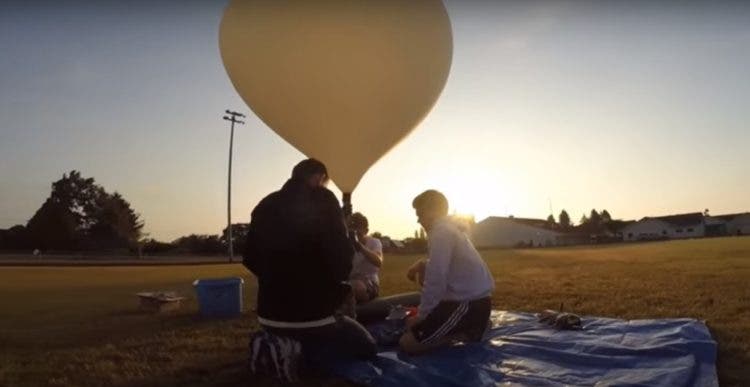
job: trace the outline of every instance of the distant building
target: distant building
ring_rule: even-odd
[[[720,217],[708,216],[704,215],[705,232],[705,236],[707,237],[724,236],[728,234],[727,229],[727,219]]]
[[[378,239],[381,241],[383,250],[390,252],[396,251],[404,249],[405,245],[402,241],[392,239],[388,236],[384,236]]]
[[[699,212],[655,217],[645,217],[637,221],[627,220],[611,220],[597,225],[585,224],[570,227],[563,229],[557,224],[540,219],[492,216],[470,226],[471,237],[477,247],[539,247],[610,243],[655,240],[682,239],[732,235],[750,235],[750,212],[713,216],[709,216]]]
[[[725,231],[725,235],[750,235],[750,212],[744,212],[746,213],[729,214],[710,217],[718,222],[723,222],[723,230]]]
[[[553,246],[559,244],[558,240],[564,234],[557,230],[555,225],[541,219],[518,218],[512,217],[497,217],[493,216],[485,219],[473,225],[471,233],[474,244],[478,247],[518,247],[522,246],[533,247]]]
[[[593,227],[585,225],[580,225],[575,227],[574,230],[580,229],[584,231],[588,229],[590,239],[590,243],[600,244],[601,243],[615,243],[624,241],[623,230],[627,227],[636,223],[636,221],[630,220],[618,220],[610,220],[601,224],[597,227]]]
[[[645,217],[638,221],[630,224],[621,229],[622,237],[624,241],[635,241],[669,239],[678,239],[704,237],[706,234],[706,225],[703,213],[698,212],[694,213],[681,214],[657,217]]]
[[[637,222],[634,220],[611,220],[605,224],[605,228],[610,235],[615,238],[622,240],[623,235],[622,234],[624,229],[629,226],[634,224]]]
[[[592,235],[578,227],[573,227],[557,236],[556,241],[556,245],[561,246],[567,246],[589,244],[593,243]]]

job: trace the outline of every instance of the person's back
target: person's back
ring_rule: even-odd
[[[337,200],[330,191],[324,188],[309,188],[302,182],[290,180],[280,190],[264,198],[254,210],[245,251],[245,265],[257,275],[259,284],[258,303],[258,314],[261,319],[279,321],[311,321],[331,316],[341,302],[342,296],[340,282],[346,280],[351,267],[351,257],[353,250],[348,240]]]
[[[351,270],[354,250],[348,237],[342,212],[333,193],[324,187],[327,177],[325,166],[317,160],[307,159],[295,166],[291,178],[280,190],[265,197],[253,210],[243,255],[243,264],[258,278],[257,315],[263,332],[254,336],[251,352],[251,364],[293,364],[283,360],[259,361],[265,354],[278,355],[285,348],[263,351],[264,344],[288,343],[288,339],[301,343],[302,352],[308,354],[308,358],[335,357],[370,357],[376,354],[376,345],[371,335],[353,319],[336,313],[350,288],[345,283]],[[283,337],[283,340],[269,340],[273,336]]]

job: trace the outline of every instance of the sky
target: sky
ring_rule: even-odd
[[[370,168],[353,194],[353,208],[370,218],[370,230],[400,238],[410,236],[418,227],[411,205],[412,198],[429,187],[445,192],[453,213],[473,214],[479,220],[492,215],[542,218],[565,209],[575,221],[593,208],[623,219],[709,210],[712,215],[750,211],[750,2],[696,2],[444,1],[453,27],[453,61],[448,81],[434,108],[410,135]],[[225,108],[247,113],[246,124],[235,128],[232,222],[247,222],[257,201],[283,184],[295,163],[306,158],[258,119],[237,94],[224,69],[218,49],[218,28],[226,1],[98,1],[6,1],[0,2],[0,228],[26,223],[50,193],[50,184],[74,168],[109,190],[120,192],[145,221],[145,230],[151,237],[168,241],[189,233],[218,234],[225,225],[229,129],[222,117]]]

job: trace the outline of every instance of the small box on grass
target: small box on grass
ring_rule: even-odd
[[[244,282],[242,278],[236,277],[212,279],[201,279],[195,280],[193,284],[196,291],[201,313],[203,316],[211,318],[227,318],[236,317],[240,315],[242,311],[242,286]]]
[[[135,294],[139,297],[141,310],[152,312],[161,313],[174,311],[179,309],[181,305],[181,302],[186,298],[178,296],[175,292],[142,292]]]

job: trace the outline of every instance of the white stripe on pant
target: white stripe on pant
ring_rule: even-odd
[[[441,327],[437,329],[434,333],[422,341],[422,343],[426,344],[436,339],[441,337],[446,334],[455,327],[468,310],[468,303],[469,302],[465,301],[460,303],[451,315]]]

